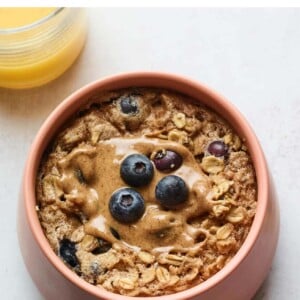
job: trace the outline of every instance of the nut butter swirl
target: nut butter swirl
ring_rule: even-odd
[[[200,216],[211,209],[209,198],[211,183],[207,176],[203,173],[195,159],[188,149],[178,143],[156,139],[143,137],[134,139],[126,138],[116,138],[101,142],[94,146],[84,145],[75,149],[58,163],[61,176],[59,183],[60,188],[67,194],[66,199],[71,202],[88,217],[88,221],[85,225],[85,233],[98,237],[113,243],[125,243],[135,249],[140,249],[157,252],[176,249],[180,251],[194,248],[199,235],[203,235],[203,230],[188,224],[189,219]],[[145,200],[146,210],[142,218],[134,224],[121,224],[112,217],[108,208],[109,200],[113,192],[126,185],[120,177],[120,164],[127,155],[135,153],[141,153],[148,156],[162,149],[172,150],[182,155],[183,163],[181,167],[172,173],[184,178],[189,189],[188,201],[177,210],[167,211],[160,206],[155,198],[155,187],[159,181],[165,174],[155,170],[154,178],[149,185],[141,188],[136,188],[141,194]],[[119,233],[121,240],[116,239],[109,228],[114,228]],[[82,176],[78,178],[78,171]]]

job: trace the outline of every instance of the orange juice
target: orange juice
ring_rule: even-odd
[[[56,78],[69,68],[78,56],[85,42],[86,30],[86,18],[84,9],[80,8],[0,8],[0,87],[13,88],[28,88],[38,86],[46,83]]]
[[[7,7],[5,8],[0,8],[0,29],[16,28],[19,27],[27,25],[35,22],[47,16],[55,10],[55,8],[41,7],[26,7],[20,8],[22,7],[15,8]]]

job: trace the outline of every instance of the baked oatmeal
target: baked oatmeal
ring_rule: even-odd
[[[254,169],[245,142],[219,115],[188,97],[168,90],[144,88],[132,88],[102,93],[91,98],[88,105],[79,112],[64,126],[48,148],[41,163],[36,185],[37,201],[37,211],[42,227],[51,246],[64,263],[86,281],[112,292],[132,296],[155,296],[173,293],[187,289],[208,279],[226,265],[238,251],[247,236],[255,214],[257,189]]]

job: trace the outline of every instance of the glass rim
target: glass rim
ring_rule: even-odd
[[[49,14],[42,18],[36,21],[29,24],[18,27],[14,27],[5,29],[1,29],[0,27],[0,35],[5,35],[17,33],[33,29],[46,22],[62,12],[62,11],[66,9],[66,7],[59,7],[57,8]],[[31,7],[26,7],[29,8]]]

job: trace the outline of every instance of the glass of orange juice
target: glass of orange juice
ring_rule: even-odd
[[[12,88],[16,89],[29,88],[42,85],[56,78],[71,66],[80,53],[85,41],[87,28],[85,8],[49,8],[45,7],[11,8],[0,8],[0,87]]]

